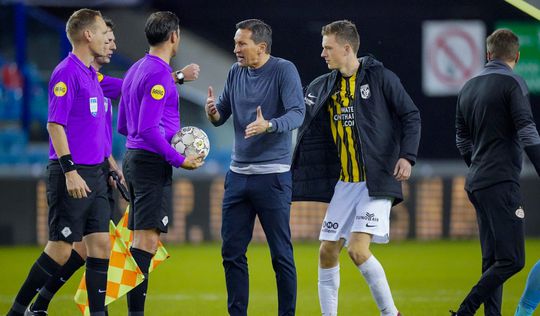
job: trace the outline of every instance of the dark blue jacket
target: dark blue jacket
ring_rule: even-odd
[[[367,175],[367,185],[370,196],[382,196],[393,197],[395,205],[403,200],[401,184],[394,178],[393,173],[398,158],[405,158],[415,165],[419,143],[421,126],[419,111],[403,87],[398,77],[381,63],[368,55],[359,59],[361,65],[356,82],[357,97],[360,101],[360,106],[355,107],[355,125],[358,130],[362,155]],[[332,138],[327,103],[330,95],[335,89],[339,71],[335,70],[315,79],[307,88],[305,94],[306,113],[304,121],[298,132],[296,147],[293,154],[293,163],[291,168],[293,175],[293,201],[312,201],[329,202],[333,196],[334,188],[339,176],[341,168],[335,143]]]
[[[500,60],[494,60],[487,63],[484,70],[465,84],[458,95],[456,114],[456,145],[470,167],[465,186],[466,191],[473,192],[506,181],[512,181],[519,184],[519,179],[522,166],[522,151],[525,150],[537,171],[540,171],[540,139],[532,113],[527,85],[521,77],[515,74],[508,64]]]

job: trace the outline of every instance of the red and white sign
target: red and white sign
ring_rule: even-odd
[[[423,26],[422,84],[424,93],[428,96],[447,96],[456,95],[466,81],[482,70],[485,60],[485,24],[481,21],[425,21]]]

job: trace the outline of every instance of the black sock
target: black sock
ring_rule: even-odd
[[[107,275],[109,260],[91,257],[88,257],[86,264],[86,282],[88,298],[89,308],[91,315],[104,315],[105,307],[105,301],[107,281]]]
[[[23,315],[25,310],[35,296],[51,276],[55,274],[60,267],[53,259],[43,252],[31,268],[25,281],[20,289],[10,310],[7,315],[10,316],[18,316]]]
[[[137,264],[145,276],[145,280],[140,284],[129,292],[128,291],[127,296],[128,310],[130,314],[135,313],[134,315],[143,315],[146,295],[147,290],[148,286],[148,272],[151,261],[153,257],[153,254],[140,249],[135,248],[131,247],[130,250]]]
[[[41,289],[32,307],[32,310],[37,311],[46,311],[48,307],[51,300],[56,293],[75,272],[81,267],[85,264],[85,260],[73,249],[68,260],[57,272],[53,277],[51,277]]]

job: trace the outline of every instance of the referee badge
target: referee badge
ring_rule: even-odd
[[[53,89],[53,92],[55,96],[60,97],[64,96],[67,92],[67,87],[65,83],[61,81],[57,83],[56,83]]]
[[[101,83],[104,78],[104,75],[102,73],[98,72],[97,71],[97,76],[98,82],[99,82]]]
[[[525,213],[522,207],[521,206],[515,211],[515,215],[519,218],[523,219],[525,217]]]
[[[369,84],[365,84],[360,87],[360,91],[362,99],[368,99],[371,95],[370,91]]]
[[[159,85],[154,85],[151,89],[151,96],[156,100],[161,100],[165,95],[165,90],[163,86],[158,84]]]
[[[91,97],[93,98],[89,98],[89,105],[90,111],[92,115],[92,116],[96,117],[97,116],[98,108],[98,102],[97,97]]]

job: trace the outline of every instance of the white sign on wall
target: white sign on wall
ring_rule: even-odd
[[[483,69],[485,61],[485,24],[481,21],[457,21],[424,21],[422,28],[423,35],[422,46],[422,85],[424,94],[428,96],[449,96],[456,95],[465,82]]]

